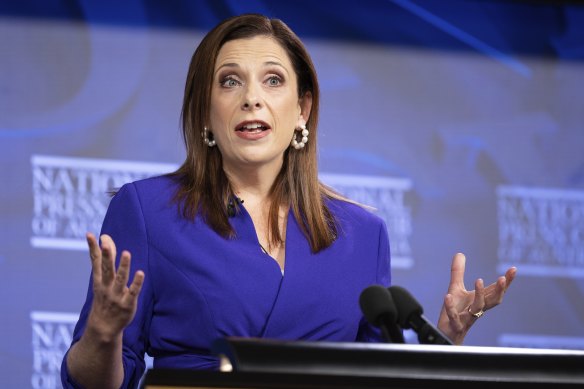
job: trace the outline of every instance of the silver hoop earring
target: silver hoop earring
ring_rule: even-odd
[[[299,127],[301,131],[301,140],[297,141],[296,131],[293,135],[292,141],[291,142],[291,146],[295,148],[297,150],[301,149],[305,146],[308,141],[308,138],[309,132],[305,124],[299,126]]]
[[[213,139],[209,139],[208,134],[210,132],[206,126],[205,126],[201,135],[202,135],[204,143],[209,147],[212,147],[216,145],[216,141]]]

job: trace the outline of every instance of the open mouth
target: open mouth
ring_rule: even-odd
[[[249,133],[260,133],[269,129],[270,129],[269,125],[263,122],[259,121],[257,122],[245,122],[238,125],[235,129],[237,131]]]

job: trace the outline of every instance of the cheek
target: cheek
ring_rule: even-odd
[[[210,126],[212,130],[217,131],[221,130],[228,125],[226,123],[231,115],[230,104],[223,99],[211,99],[210,118],[211,121]]]
[[[298,104],[298,100],[296,96],[281,99],[278,109],[281,122],[280,124],[284,127],[284,130],[292,132],[297,125],[300,114],[300,108]],[[293,107],[292,109],[289,107]]]

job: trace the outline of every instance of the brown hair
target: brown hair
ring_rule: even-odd
[[[271,202],[268,219],[270,245],[284,243],[278,227],[278,212],[280,205],[291,205],[293,213],[309,242],[313,252],[317,252],[331,245],[337,235],[337,227],[333,216],[323,200],[327,198],[343,198],[319,182],[317,164],[317,131],[319,100],[319,88],[315,68],[304,45],[292,30],[279,19],[271,19],[259,14],[245,14],[227,19],[215,27],[205,36],[192,56],[186,82],[181,116],[183,136],[186,147],[186,160],[173,175],[180,183],[175,199],[181,205],[183,216],[194,219],[199,211],[205,221],[218,233],[225,237],[234,237],[234,232],[228,220],[228,208],[233,201],[233,193],[222,167],[222,157],[217,147],[210,148],[202,140],[203,127],[209,122],[211,92],[215,62],[221,47],[228,41],[264,35],[275,39],[287,52],[296,73],[298,81],[298,97],[302,97],[308,92],[312,94],[312,109],[306,125],[310,131],[310,141],[300,150],[286,149],[282,168],[270,191]]]

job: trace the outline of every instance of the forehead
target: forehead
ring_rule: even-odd
[[[226,42],[221,48],[218,54],[215,66],[217,68],[226,63],[239,63],[245,61],[272,62],[278,62],[287,67],[291,67],[291,62],[286,51],[274,38],[267,36],[256,36],[251,38],[237,39]]]

